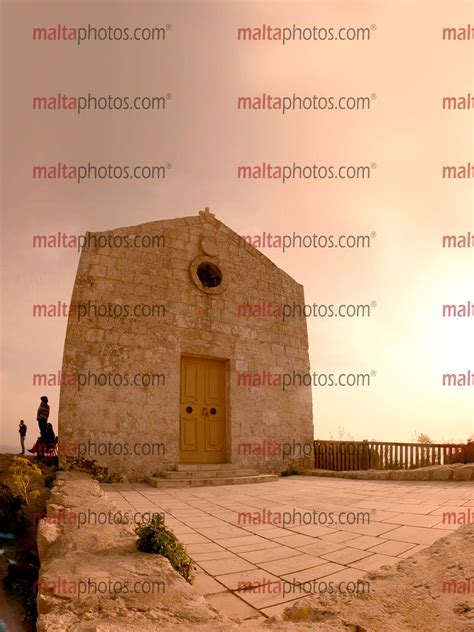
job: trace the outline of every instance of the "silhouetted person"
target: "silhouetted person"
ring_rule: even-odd
[[[29,449],[28,451],[41,457],[49,450],[54,448],[56,441],[56,437],[51,423],[47,423],[47,426],[44,434],[39,437],[36,441],[32,449]]]
[[[19,430],[21,447],[21,455],[25,454],[25,438],[27,431],[27,427],[23,420],[20,420],[19,426]]]
[[[48,448],[53,447],[56,439],[52,424],[48,422],[44,438],[44,440]]]
[[[38,409],[37,414],[37,418],[40,434],[43,438],[46,432],[50,409],[48,402],[48,397],[43,395],[40,399],[41,403]]]
[[[42,455],[46,447],[46,445],[44,442],[42,436],[38,437],[35,443],[32,448],[27,451],[33,454],[38,454]]]

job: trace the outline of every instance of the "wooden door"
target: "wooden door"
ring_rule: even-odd
[[[198,357],[184,356],[181,362],[180,413],[180,463],[210,464],[226,462],[226,422],[225,389],[225,361]]]

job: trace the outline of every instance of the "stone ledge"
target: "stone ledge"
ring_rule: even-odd
[[[60,472],[53,488],[48,506],[48,517],[40,521],[38,531],[38,547],[41,563],[37,599],[38,613],[37,632],[62,632],[66,630],[116,630],[120,629],[139,630],[158,629],[163,623],[174,626],[225,623],[226,619],[207,603],[202,595],[173,569],[165,557],[140,552],[135,548],[136,537],[127,521],[116,524],[112,519],[104,524],[88,524],[78,527],[77,518],[78,512],[108,515],[116,510],[98,484],[86,474],[74,472]],[[66,516],[76,516],[76,524],[67,524]],[[149,587],[158,588],[150,594],[146,593]],[[66,512],[63,519],[58,520],[59,512]]]
[[[222,477],[206,477],[203,475],[198,475],[194,477],[185,478],[155,477],[148,477],[147,482],[152,486],[158,488],[182,488],[212,486],[235,485],[275,482],[279,480],[279,476],[272,474],[261,474],[245,476],[241,475],[235,475],[230,471],[228,476]],[[173,472],[166,472],[163,474],[173,474]]]
[[[339,472],[329,470],[311,469],[302,471],[301,475],[308,476],[312,476],[369,480],[420,481],[469,481],[474,480],[474,463],[468,464],[455,464],[447,466],[433,466],[422,468],[407,470],[359,470]]]

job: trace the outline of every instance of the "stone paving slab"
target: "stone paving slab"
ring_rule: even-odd
[[[293,557],[298,554],[293,548],[275,545],[274,547],[261,550],[246,552],[241,552],[240,556],[249,561],[255,563],[267,562],[276,560]]]
[[[224,586],[210,576],[204,573],[199,573],[196,577],[193,585],[203,594],[207,595],[219,593],[222,593]]]
[[[223,551],[200,553],[193,553],[193,559],[198,562],[207,561],[212,561],[229,558],[233,558],[232,552],[224,550]]]
[[[357,536],[351,538],[350,542],[350,546],[353,548],[363,549],[364,550],[369,549],[373,550],[372,546],[373,548],[386,542],[382,538],[373,536]],[[326,541],[329,538],[325,538]]]
[[[305,545],[310,544],[314,541],[312,537],[299,534],[295,534],[293,535],[287,535],[283,537],[274,538],[278,543],[287,546],[299,547]]]
[[[314,542],[312,544],[303,546],[297,549],[302,552],[306,552],[314,555],[319,556],[323,554],[341,549],[346,546],[342,543],[337,543],[327,542],[317,538],[313,538]]]
[[[247,604],[233,593],[229,591],[216,594],[207,595],[207,601],[219,611],[224,613],[231,618],[234,618],[244,620],[253,618],[259,614],[259,611]]]
[[[302,570],[325,563],[325,559],[308,554],[298,553],[298,555],[295,550],[295,555],[278,560],[261,562],[258,563],[259,567],[280,576],[290,573],[294,571]]]
[[[378,570],[385,566],[395,565],[398,561],[397,557],[377,553],[373,554],[366,558],[357,560],[349,565],[351,567],[359,570],[363,570],[367,572],[374,571]]]
[[[414,545],[411,543],[406,543],[390,540],[380,544],[376,544],[375,546],[371,546],[370,549],[373,553],[378,553],[386,555],[397,556],[408,551],[409,549],[413,549]],[[353,542],[351,546],[356,546]]]
[[[274,548],[275,544],[271,541],[261,542],[257,543],[241,545],[231,547],[231,550],[236,553],[240,553],[241,555],[246,552],[258,551],[270,548]]]
[[[326,562],[313,567],[291,573],[281,578],[291,583],[301,582],[302,583],[330,576],[337,572],[346,569],[343,565],[332,562]]]
[[[349,565],[353,562],[360,560],[366,557],[373,556],[369,551],[365,551],[361,549],[357,549],[346,546],[348,547],[333,552],[324,554],[322,557],[327,560],[341,564],[345,565]]]
[[[244,589],[246,585],[251,584],[254,586],[258,586],[271,583],[278,582],[280,578],[268,572],[264,572],[260,569],[252,569],[254,570],[244,571],[217,576],[217,578],[223,585],[232,590],[236,590],[240,591]]]
[[[474,522],[473,482],[363,480],[297,476],[259,485],[237,485],[230,487],[202,487],[179,489],[155,489],[146,484],[118,484],[102,486],[115,506],[124,511],[165,512],[165,524],[175,532],[197,564],[196,586],[218,610],[237,620],[264,618],[280,613],[302,595],[322,590],[321,583],[355,582],[365,577],[366,573],[409,557],[461,526],[452,520],[464,515]],[[353,512],[352,519],[360,512],[367,516],[351,524],[348,512]],[[238,589],[239,581],[251,582],[247,590]],[[293,518],[289,523],[281,524],[285,512]],[[442,515],[448,512],[456,514],[449,523]],[[250,512],[250,521],[243,522],[242,512]]]

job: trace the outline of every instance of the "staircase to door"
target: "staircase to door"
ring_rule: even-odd
[[[205,486],[228,485],[258,483],[277,481],[279,477],[273,474],[259,474],[256,469],[248,468],[241,468],[236,465],[227,463],[223,464],[213,464],[205,465],[199,464],[177,465],[175,470],[165,471],[161,472],[159,476],[148,478],[148,483],[159,488],[175,488]]]
[[[244,468],[226,462],[226,431],[227,427],[226,386],[226,361],[196,356],[183,356],[181,362],[180,406],[179,417],[179,463],[174,470],[160,472],[158,476],[148,478],[148,482],[153,486],[167,488],[240,484],[277,481],[279,476],[271,474],[259,474],[258,470],[251,468]]]

